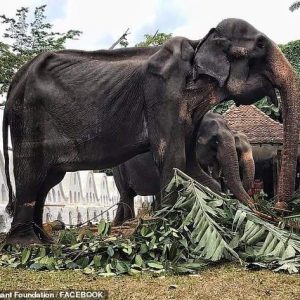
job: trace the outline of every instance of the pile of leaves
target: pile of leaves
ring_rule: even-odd
[[[165,191],[165,197],[177,197],[175,206],[162,208],[153,218],[139,221],[134,232],[130,238],[110,236],[111,224],[103,220],[99,221],[97,234],[87,230],[79,232],[73,228],[61,231],[57,245],[33,247],[8,246],[2,249],[0,256],[0,265],[15,268],[29,268],[35,270],[54,270],[79,269],[88,274],[96,274],[104,276],[111,276],[121,274],[128,274],[133,275],[142,272],[151,272],[156,275],[167,272],[178,274],[194,273],[209,265],[231,260],[239,261],[249,267],[256,268],[266,267],[276,271],[285,270],[291,273],[298,273],[300,269],[300,236],[284,228],[285,224],[291,221],[297,222],[297,216],[282,219],[280,224],[273,224],[261,219],[246,207],[234,199],[219,196],[190,178],[179,170],[175,170],[175,174]]]

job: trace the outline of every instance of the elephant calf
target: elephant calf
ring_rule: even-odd
[[[242,133],[238,133],[234,134],[228,127],[223,117],[217,113],[208,112],[202,119],[197,132],[197,138],[195,151],[197,161],[207,173],[211,168],[213,177],[219,181],[221,172],[224,177],[225,185],[236,197],[241,189],[248,191],[254,178],[254,164],[251,147],[246,136]],[[156,208],[160,206],[160,196],[159,171],[155,163],[151,152],[138,155],[119,166],[113,168],[113,173],[118,190],[120,194],[120,204],[118,208],[114,222],[115,225],[119,225],[129,219],[134,217],[134,203],[133,198],[137,195],[156,195],[154,206]],[[236,172],[236,168],[239,168],[242,179],[235,176]],[[206,181],[201,183],[206,185]]]

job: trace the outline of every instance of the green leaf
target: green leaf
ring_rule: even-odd
[[[135,257],[135,264],[138,266],[142,266],[143,262],[143,259],[142,258],[138,253]]]
[[[79,247],[83,245],[83,242],[79,242],[79,243],[74,244],[70,246],[70,249],[74,250],[79,249],[81,248]]]
[[[127,263],[121,261],[117,261],[116,266],[116,271],[121,274],[126,273],[128,273],[130,269]]]
[[[103,219],[102,218],[98,224],[97,223],[98,234],[100,235],[104,235],[106,227],[106,221]]]
[[[42,247],[40,248],[39,257],[44,257],[46,255],[46,251],[45,247]]]
[[[147,264],[150,268],[157,269],[164,269],[164,266],[159,262],[148,262]]]
[[[127,245],[121,244],[124,245],[122,251],[123,249],[123,252],[129,255],[132,253],[132,246],[131,245]]]
[[[84,269],[84,268],[88,266],[89,262],[89,258],[87,257],[82,257],[78,259],[74,262],[77,264],[77,265]]]
[[[105,267],[105,269],[106,273],[111,274],[112,272],[111,264],[107,264]]]
[[[95,273],[95,270],[94,269],[89,267],[85,267],[83,270],[83,273],[86,274],[91,274]]]
[[[112,246],[110,246],[107,248],[107,252],[110,257],[113,257],[114,255],[114,251]]]
[[[101,260],[102,256],[98,255],[95,255],[93,259],[94,264],[95,268],[100,268],[101,266]]]
[[[31,249],[29,248],[25,248],[22,252],[21,264],[22,263],[24,265],[27,263],[30,257],[31,253]]]
[[[37,263],[33,263],[35,264],[30,265],[30,269],[35,270],[45,270],[46,268],[44,264]]]
[[[131,268],[130,270],[129,268],[128,274],[133,276],[136,275],[140,274],[142,272],[133,268]]]
[[[140,231],[140,233],[144,238],[148,233],[148,228],[145,226],[143,226]]]
[[[143,254],[148,252],[148,246],[145,244],[141,244],[140,247],[140,254]]]

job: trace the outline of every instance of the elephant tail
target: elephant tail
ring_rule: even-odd
[[[8,143],[8,125],[9,125],[7,108],[4,109],[3,122],[3,129],[2,127],[3,133],[3,150],[5,162],[5,169],[6,181],[9,193],[9,201],[6,207],[6,212],[12,217],[14,213],[15,201],[15,196],[12,189],[12,186],[10,178],[9,168],[9,164]]]
[[[9,87],[7,94],[7,100],[5,106],[3,117],[2,136],[3,134],[3,150],[5,162],[5,171],[7,187],[9,192],[9,199],[8,203],[6,207],[6,212],[12,217],[14,213],[15,209],[16,198],[13,192],[12,186],[10,178],[9,166],[8,141],[8,126],[12,130],[10,119],[13,105],[20,107],[22,107],[24,98],[24,91],[27,78],[28,69],[31,67],[33,61],[35,61],[39,55],[30,61],[23,65],[19,70],[14,76]],[[20,126],[19,122],[13,122],[18,124]]]

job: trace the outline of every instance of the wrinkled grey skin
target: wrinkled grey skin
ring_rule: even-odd
[[[226,19],[213,28],[202,40],[194,41],[184,38],[174,38],[157,48],[132,48],[117,50],[87,52],[76,50],[67,50],[41,54],[20,69],[11,82],[3,118],[3,141],[7,180],[10,193],[9,212],[13,214],[13,220],[6,242],[12,244],[26,244],[51,242],[42,228],[42,217],[45,198],[49,190],[63,179],[65,172],[88,169],[100,169],[115,166],[138,154],[151,150],[160,172],[160,187],[164,187],[172,177],[174,166],[197,179],[203,170],[199,169],[192,154],[193,148],[185,145],[188,134],[192,139],[198,121],[214,104],[231,99],[238,104],[250,104],[266,96],[275,98],[274,88],[278,88],[282,97],[284,128],[284,146],[278,192],[278,208],[282,208],[293,193],[298,139],[298,106],[299,92],[298,79],[291,66],[273,42],[247,22],[237,19]],[[8,157],[8,127],[10,127],[13,150],[14,172],[16,187],[16,198],[14,202],[9,176]],[[169,197],[170,204],[176,200]]]
[[[220,173],[222,173],[225,179],[225,184],[227,188],[237,195],[243,189],[243,185],[246,191],[250,189],[252,181],[254,180],[254,162],[252,156],[251,146],[246,136],[242,133],[238,133],[234,134],[228,127],[226,122],[222,116],[216,113],[208,112],[201,121],[198,130],[195,150],[197,161],[206,172],[212,167],[215,181],[208,176],[201,178],[200,183],[210,186],[215,192],[219,192]],[[134,217],[134,197],[137,195],[156,195],[154,209],[160,207],[160,196],[159,173],[158,169],[154,162],[152,153],[148,152],[137,156],[122,164],[113,168],[113,173],[118,190],[120,194],[120,202],[114,222],[115,225],[120,225],[125,221]],[[241,170],[243,181],[241,181],[239,170]]]

